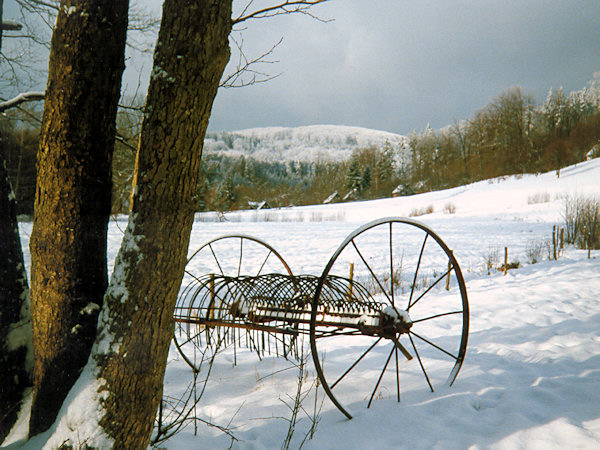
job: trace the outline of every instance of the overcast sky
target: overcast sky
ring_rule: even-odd
[[[258,55],[283,37],[283,41],[272,57],[280,62],[263,68],[271,74],[282,73],[279,77],[267,83],[239,89],[220,90],[216,99],[209,127],[211,131],[270,126],[297,126],[315,124],[353,125],[405,134],[423,129],[428,123],[437,128],[468,117],[511,86],[520,86],[540,103],[550,88],[563,86],[566,92],[584,87],[600,69],[600,0],[330,0],[327,4],[314,8],[314,14],[335,20],[324,23],[299,15],[249,22],[243,34],[245,52],[250,56]]]

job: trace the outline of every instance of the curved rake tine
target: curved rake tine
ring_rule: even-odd
[[[360,331],[356,330],[354,330],[346,332],[338,332],[335,330],[333,331],[323,332],[323,333],[317,336],[316,335],[316,339],[333,336],[343,336],[341,335],[350,336],[363,336],[363,335]]]
[[[448,270],[443,274],[430,286],[411,304],[409,305],[408,309],[409,309],[416,304],[434,287],[451,272],[452,268]]]
[[[390,303],[391,305],[392,301],[385,289],[363,256],[356,245],[354,240],[351,240],[352,244],[361,259],[371,274],[386,297]]]
[[[421,248],[419,257],[417,265],[414,276],[413,282],[411,287],[411,291],[408,304],[407,311],[410,309],[411,305],[417,278],[424,250],[429,234],[426,234]]]
[[[331,389],[333,389],[351,370],[370,352],[382,339],[381,337],[367,349],[345,372],[331,385]]]
[[[378,387],[386,370],[392,355],[393,354],[396,347],[393,347],[387,359],[383,369],[380,375],[376,385],[371,395],[367,408],[369,408],[371,404]]]
[[[409,338],[418,360],[421,368],[428,384],[430,388],[431,392],[434,392],[434,389],[431,383],[423,364],[421,359],[411,335],[413,333],[409,333]]]
[[[441,347],[435,344],[429,340],[423,337],[416,333],[412,332],[410,333],[414,335],[416,335],[415,336],[433,347],[454,359],[454,360],[458,360],[458,357],[455,356]]]

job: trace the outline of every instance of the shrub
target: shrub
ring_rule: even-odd
[[[433,205],[428,205],[427,207],[421,208],[419,209],[415,208],[410,212],[409,216],[411,217],[420,216],[433,213],[434,209]]]
[[[530,195],[528,197],[527,203],[529,204],[533,204],[546,203],[550,202],[551,198],[550,194],[547,192],[538,192],[538,193]]]
[[[485,265],[488,274],[490,274],[492,269],[498,266],[500,261],[500,251],[498,247],[490,245],[489,248],[488,254],[484,257]]]
[[[454,214],[456,211],[456,207],[454,203],[450,202],[444,206],[443,212],[447,214]]]
[[[600,199],[596,197],[568,196],[565,199],[565,210],[564,214],[566,235],[565,239],[567,243],[574,244],[581,249],[600,249]]]
[[[535,264],[542,260],[542,256],[544,249],[549,247],[547,241],[530,241],[527,245],[526,249],[526,253],[528,260],[528,264]]]

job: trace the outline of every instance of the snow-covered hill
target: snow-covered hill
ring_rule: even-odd
[[[269,161],[299,161],[310,162],[319,160],[324,161],[337,161],[349,159],[354,149],[372,146],[382,147],[387,141],[395,150],[400,151],[408,147],[407,137],[388,132],[355,127],[328,125],[314,125],[292,128],[274,127],[249,129],[232,132],[207,133],[204,150],[209,153],[220,153],[232,156],[251,156],[255,159]]]

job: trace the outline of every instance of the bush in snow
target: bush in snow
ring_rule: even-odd
[[[565,239],[567,243],[575,244],[579,249],[600,249],[600,199],[596,197],[567,196],[565,200],[565,214],[564,212],[566,235]]]

